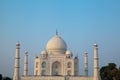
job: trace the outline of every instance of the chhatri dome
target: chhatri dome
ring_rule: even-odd
[[[67,50],[67,46],[64,40],[56,33],[56,35],[55,35],[47,42],[46,49],[48,51],[61,51],[65,52]]]

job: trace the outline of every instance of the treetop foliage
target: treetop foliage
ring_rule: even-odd
[[[100,75],[102,80],[120,80],[120,66],[118,69],[115,63],[110,63],[106,66],[103,66],[100,70]]]

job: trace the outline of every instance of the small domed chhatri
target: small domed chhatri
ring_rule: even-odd
[[[71,55],[73,53],[69,50],[67,50],[66,53],[67,55]]]
[[[46,54],[48,53],[44,50],[42,50],[41,53],[41,55]]]
[[[46,50],[49,52],[50,51],[64,51],[64,53],[67,49],[67,46],[64,40],[57,34],[51,38],[48,42],[46,46]]]

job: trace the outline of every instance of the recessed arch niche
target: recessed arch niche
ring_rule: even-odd
[[[59,61],[55,61],[54,63],[53,61],[52,68],[52,75],[55,76],[61,75],[61,65]]]

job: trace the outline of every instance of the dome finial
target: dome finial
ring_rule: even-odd
[[[58,35],[58,32],[56,28],[56,35]]]

